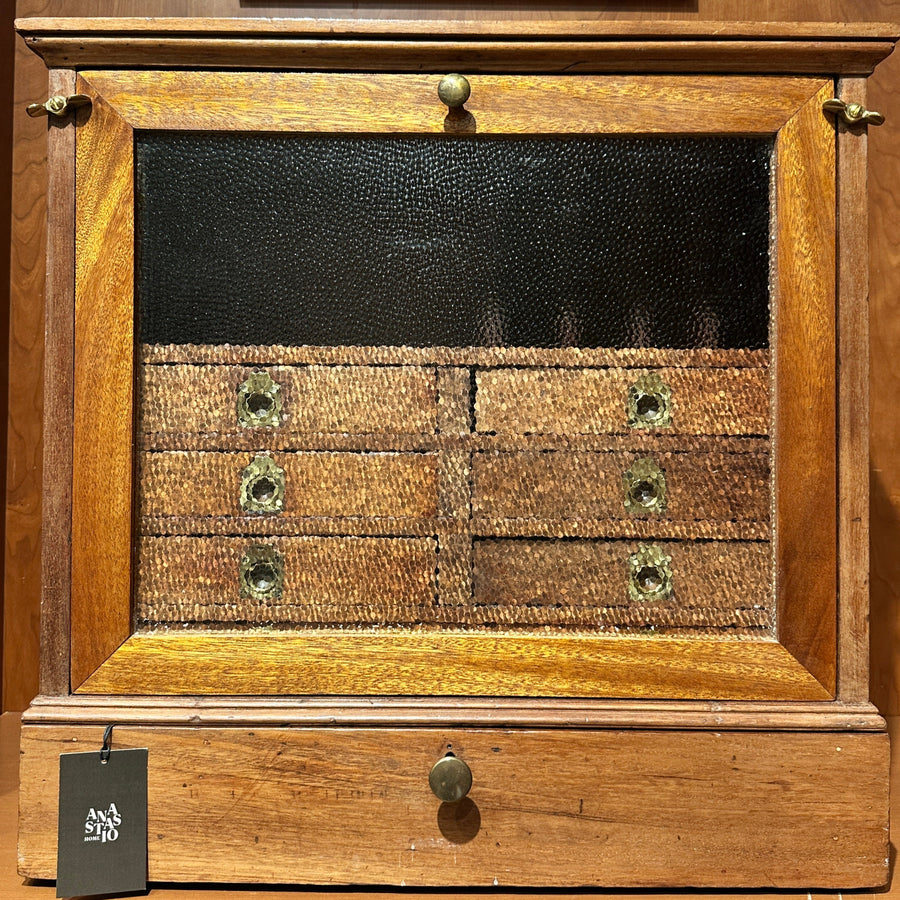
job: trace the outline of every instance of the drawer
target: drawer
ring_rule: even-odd
[[[308,517],[350,517],[425,518],[437,515],[438,467],[436,454],[305,452],[270,454],[174,451],[140,453],[140,506],[142,518],[187,517],[194,521],[215,517],[294,519]],[[234,524],[235,530],[243,527],[239,521]]]
[[[278,727],[234,718],[229,727],[206,725],[209,711],[195,706],[185,711],[191,726],[115,726],[113,748],[148,747],[148,877],[155,881],[233,881],[485,887],[679,887],[861,888],[883,883],[886,875],[888,744],[887,734],[858,733],[577,729],[461,728],[435,722],[431,728],[340,727]],[[20,856],[25,874],[42,879],[55,877],[59,753],[100,746],[103,725],[25,725],[22,732],[21,785],[28,802],[21,805]],[[429,790],[429,770],[449,749],[468,765],[474,780],[467,798],[443,805]]]
[[[175,537],[145,537],[139,538],[136,592],[137,620],[152,623],[175,622],[222,622],[318,624],[408,623],[417,621],[434,606],[437,550],[434,538],[354,537],[309,536],[282,538]]]
[[[627,432],[633,428],[650,429],[664,433],[708,435],[766,435],[769,431],[769,372],[764,368],[667,368],[655,370],[611,369],[500,368],[476,372],[475,414],[477,431],[484,433],[533,434],[594,434]]]
[[[773,568],[771,546],[768,542],[649,542],[588,540],[482,539],[474,544],[474,613],[485,622],[521,625],[561,625],[574,627],[734,634],[764,631],[773,628],[772,593]]]
[[[264,369],[244,366],[190,365],[145,365],[141,367],[139,418],[142,434],[220,434],[227,450],[227,435],[279,431],[282,435],[307,434],[434,433],[437,423],[436,369],[411,366],[272,366]]]
[[[714,537],[735,522],[757,525],[759,534],[768,529],[771,500],[769,457],[765,452],[735,453],[663,452],[524,451],[520,452],[482,452],[473,455],[473,516],[480,517],[552,521],[568,519],[623,519],[642,518],[658,525],[661,532],[677,523],[682,537]]]

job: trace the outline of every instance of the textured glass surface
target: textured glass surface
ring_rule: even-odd
[[[528,139],[442,138],[311,138],[295,136],[146,133],[137,137],[139,338],[146,343],[583,347],[760,348],[768,345],[769,140],[727,137]]]

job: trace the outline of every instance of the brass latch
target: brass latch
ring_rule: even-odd
[[[50,98],[44,103],[30,104],[26,110],[27,114],[32,117],[49,116],[60,118],[65,116],[72,110],[81,106],[90,105],[92,101],[89,96],[80,94],[66,96],[58,95]]]
[[[823,102],[823,110],[835,114],[846,124],[850,125],[869,124],[876,126],[883,124],[885,120],[885,116],[876,111],[870,111],[860,104],[854,102],[848,103],[835,97]]]

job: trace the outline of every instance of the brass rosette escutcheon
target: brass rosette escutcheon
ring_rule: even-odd
[[[671,596],[673,588],[671,558],[658,544],[640,544],[637,551],[630,556],[627,562],[628,584],[628,593],[631,600],[638,603],[667,601]]]
[[[262,427],[276,427],[281,424],[282,410],[281,386],[265,371],[254,371],[239,387],[237,393],[237,416],[239,424],[243,427],[257,428]]]
[[[653,458],[642,458],[635,461],[630,468],[623,473],[624,501],[625,510],[632,514],[659,513],[665,511],[667,504],[667,490],[665,472]]]
[[[274,546],[259,544],[249,546],[239,562],[239,594],[242,599],[269,600],[282,598],[284,578],[284,556]]]
[[[256,514],[269,514],[281,512],[284,508],[285,488],[285,471],[270,457],[261,455],[252,460],[244,469],[241,475],[240,506],[244,512]]]
[[[657,373],[651,372],[641,376],[629,387],[626,400],[627,414],[627,425],[632,428],[671,428],[672,420],[671,414],[672,406],[670,388]]]

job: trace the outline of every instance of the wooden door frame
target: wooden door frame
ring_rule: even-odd
[[[810,78],[615,76],[473,77],[479,133],[727,133],[776,135],[776,208],[789,229],[779,227],[776,242],[781,297],[776,331],[784,348],[776,401],[776,435],[782,435],[775,485],[788,482],[808,501],[800,529],[788,517],[777,525],[778,584],[809,584],[805,549],[812,538],[818,555],[815,590],[776,591],[782,640],[747,640],[462,634],[336,632],[224,633],[131,633],[133,301],[133,130],[156,129],[429,134],[444,132],[445,110],[432,98],[435,76],[103,71],[79,74],[75,90],[93,97],[92,109],[80,113],[76,133],[76,197],[91,198],[76,204],[73,479],[72,483],[71,686],[78,693],[175,694],[287,694],[657,697],[726,700],[828,700],[834,696],[836,649],[834,411],[834,130],[820,105],[835,89],[831,80]],[[316,96],[316,104],[297,104],[300,97]],[[514,89],[515,105],[501,102]]]

